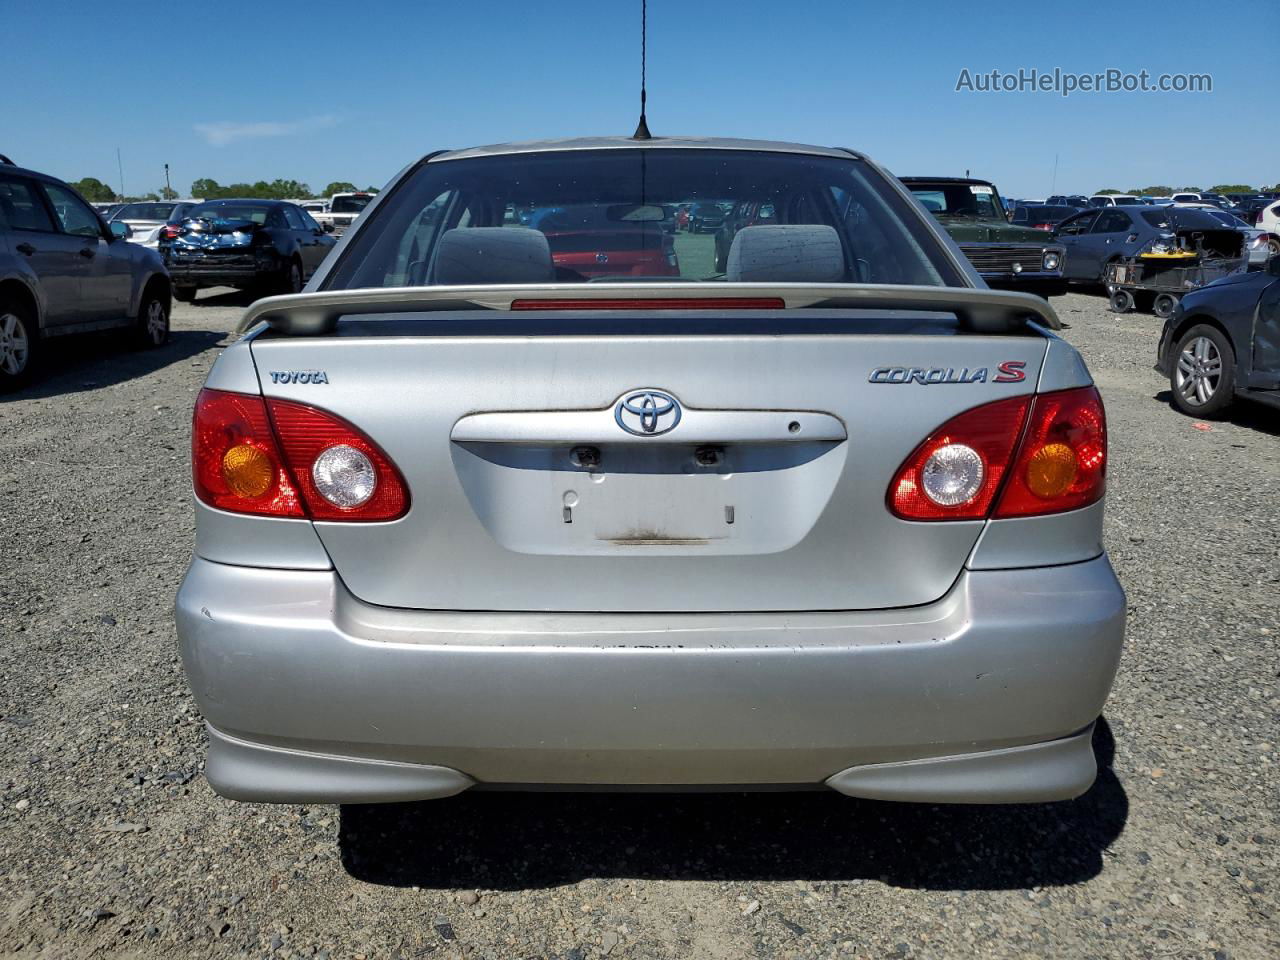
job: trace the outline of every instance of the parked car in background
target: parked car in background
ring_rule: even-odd
[[[1268,234],[1265,230],[1252,226],[1234,214],[1220,209],[1212,208],[1206,211],[1209,215],[1223,224],[1239,231],[1244,235],[1249,267],[1262,267],[1271,256]]]
[[[1063,247],[1044,232],[1032,227],[1012,224],[1005,217],[999,194],[992,182],[970,178],[952,178],[902,177],[901,181],[930,213],[937,218],[986,282],[994,288],[1026,291],[1046,297],[1061,295],[1067,291],[1063,271]]]
[[[714,265],[717,272],[724,272],[727,268],[728,254],[734,239],[740,230],[752,226],[777,223],[776,210],[773,203],[757,200],[747,200],[734,203],[725,218],[723,225],[715,234]]]
[[[1280,256],[1280,202],[1272,202],[1268,205],[1262,206],[1256,215],[1255,226],[1262,230],[1266,233],[1270,250],[1273,257]]]
[[[1080,208],[1075,206],[1040,205],[1031,206],[1024,205],[1014,207],[1010,222],[1019,226],[1027,226],[1041,230],[1051,230],[1059,223],[1068,217],[1080,212]]]
[[[1192,192],[1182,192],[1173,194],[1171,200],[1175,203],[1190,203],[1199,202],[1203,199],[1200,193]]]
[[[1053,195],[1046,199],[1045,204],[1052,206],[1063,206],[1081,208],[1089,207],[1089,198],[1083,195]]]
[[[137,346],[161,346],[169,336],[170,282],[158,254],[126,241],[130,230],[124,222],[109,226],[67,183],[35,171],[7,164],[0,166],[0,390],[10,390],[28,381],[41,354],[51,351],[58,336],[114,329],[128,330]]]
[[[693,205],[688,220],[690,233],[711,233],[720,229],[724,224],[726,217],[725,207],[721,204],[709,202],[701,202]]]
[[[1156,208],[1145,206],[1095,209],[1082,212],[1061,222],[1052,234],[1066,248],[1066,277],[1072,281],[1092,284],[1103,283],[1108,264],[1143,253],[1159,240],[1178,246],[1202,245],[1207,254],[1221,258],[1244,257],[1243,234],[1217,221],[1208,211],[1173,206]]]
[[[1232,275],[1184,295],[1176,313],[1166,321],[1159,342],[1156,369],[1169,377],[1173,402],[1177,408],[1194,417],[1211,417],[1222,413],[1238,398],[1250,399],[1280,410],[1280,257],[1273,257],[1265,270]]]
[[[586,204],[551,207],[542,211],[534,208],[528,222],[546,238],[558,280],[573,281],[637,277],[678,277],[680,272],[672,234],[665,228],[668,211],[662,204],[631,208],[612,208]]]
[[[845,149],[736,140],[609,138],[484,147],[433,154],[406,168],[303,293],[251,306],[196,399],[192,448],[197,552],[176,598],[181,657],[208,735],[207,781],[233,800],[316,804],[428,800],[488,786],[533,789],[828,789],[859,798],[937,803],[1045,802],[1081,795],[1096,779],[1092,739],[1123,648],[1126,600],[1101,543],[1108,454],[1105,409],[1086,367],[1044,300],[986,289],[941,228],[886,171]],[[558,283],[553,238],[507,214],[520,209],[595,210],[590,222],[640,225],[688,195],[774,204],[777,222],[739,229],[722,276],[705,257],[682,262],[680,276]]]
[[[323,214],[328,212],[329,208],[328,202],[323,200],[306,200],[298,203],[299,207],[314,216],[318,214]]]
[[[322,227],[335,233],[342,234],[361,214],[377,194],[360,191],[333,194],[329,199],[323,212],[312,214]]]
[[[1223,195],[1214,193],[1200,193],[1201,201],[1210,203],[1222,209],[1226,209],[1227,207],[1231,206],[1231,202]]]
[[[121,205],[109,218],[109,222],[124,222],[131,228],[130,242],[152,248],[157,248],[160,231],[166,224],[180,221],[190,209],[200,201],[185,200],[183,201],[144,201]]]
[[[270,293],[298,292],[337,242],[305,210],[285,201],[222,199],[203,202],[186,211],[185,219],[160,233],[159,248],[172,279],[174,298],[191,302],[200,288],[227,286]]]
[[[1096,208],[1123,205],[1143,205],[1137,196],[1131,195],[1123,195],[1119,194],[1113,195],[1102,194],[1091,196],[1088,201],[1088,206]]]

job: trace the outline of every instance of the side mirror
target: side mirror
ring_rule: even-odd
[[[133,233],[129,225],[121,221],[111,221],[108,226],[112,235],[113,240],[127,240],[132,237]]]
[[[332,222],[327,221],[322,224],[322,231],[327,234],[330,234],[334,232],[334,226]]]

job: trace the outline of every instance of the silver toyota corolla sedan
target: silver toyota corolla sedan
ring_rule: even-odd
[[[194,409],[195,556],[177,598],[177,625],[187,674],[209,728],[208,781],[231,799],[301,803],[405,801],[489,788],[828,788],[857,797],[934,802],[1047,802],[1083,793],[1096,777],[1090,734],[1107,698],[1122,645],[1126,601],[1101,544],[1107,441],[1103,404],[1078,353],[1053,333],[1061,325],[1044,299],[988,289],[932,218],[892,176],[852,150],[757,141],[603,138],[437,152],[408,167],[377,197],[301,294],[258,300],[211,372]],[[688,201],[768,211],[733,228],[718,272],[715,235],[674,232],[665,221]]]

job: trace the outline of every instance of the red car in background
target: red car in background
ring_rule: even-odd
[[[588,279],[619,276],[678,277],[680,273],[672,234],[666,231],[659,220],[628,220],[610,216],[611,208],[599,206],[557,208],[538,212],[530,216],[529,225],[543,232],[547,239],[558,274],[567,274],[561,279],[577,279],[574,274]]]

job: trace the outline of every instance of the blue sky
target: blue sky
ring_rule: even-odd
[[[652,132],[785,139],[855,147],[902,175],[975,175],[995,180],[1007,196],[1042,196],[1050,192],[1056,157],[1058,192],[1280,181],[1280,127],[1275,95],[1280,6],[1278,0],[1240,0],[1218,9],[1199,2],[1038,4],[979,2],[980,14],[956,2],[651,0],[649,8],[649,115]],[[0,129],[0,150],[22,164],[71,180],[91,175],[117,185],[116,148],[121,148],[126,192],[141,193],[162,186],[165,161],[182,193],[197,176],[227,182],[294,177],[319,189],[334,179],[380,185],[407,163],[433,149],[531,138],[632,132],[637,114],[639,0],[600,0],[583,8],[540,0],[451,2],[155,3],[10,4],[5,13],[7,90]],[[1188,93],[956,93],[958,75],[1033,68],[1084,73],[1106,70],[1212,74],[1213,93]]]

